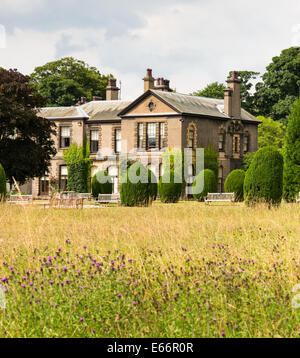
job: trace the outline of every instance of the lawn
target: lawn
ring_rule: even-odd
[[[279,209],[268,209],[263,205],[248,209],[242,204],[231,206],[209,206],[195,202],[181,202],[177,204],[155,204],[149,208],[108,207],[78,210],[66,209],[45,209],[41,207],[0,205],[0,281],[5,290],[6,308],[0,310],[0,337],[300,337],[300,309],[292,307],[293,286],[300,283],[300,205],[283,203]]]

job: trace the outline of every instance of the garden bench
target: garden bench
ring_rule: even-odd
[[[91,201],[92,197],[92,194],[90,193],[77,193],[77,198],[81,198],[85,200]]]
[[[234,193],[208,193],[205,199],[205,203],[216,202],[234,202]]]
[[[299,191],[298,196],[296,199],[296,203],[300,203],[300,193]]]
[[[98,202],[101,203],[120,203],[120,194],[99,194],[98,197]]]
[[[77,208],[75,209],[81,208],[82,210],[83,206],[83,198],[53,198],[49,200],[49,207],[56,208]]]
[[[32,203],[33,199],[32,195],[28,195],[14,194],[15,195],[10,195],[9,199],[9,203],[14,204],[27,204]]]
[[[59,198],[62,199],[76,199],[81,198],[85,200],[89,200],[89,202],[92,198],[92,197],[91,193],[86,193],[68,192],[63,192],[59,193]]]

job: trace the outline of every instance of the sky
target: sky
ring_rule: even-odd
[[[300,0],[232,0],[228,1],[220,0],[95,0],[0,0],[0,66],[7,68],[16,68],[24,74],[30,74],[36,67],[57,59],[68,56],[80,59],[97,68],[104,74],[113,74],[121,83],[121,96],[123,100],[132,100],[143,93],[143,79],[147,68],[152,68],[154,78],[163,77],[170,80],[170,87],[181,93],[189,93],[203,88],[209,83],[217,81],[224,82],[230,70],[251,70],[263,73],[274,56],[278,56],[283,49],[293,46],[300,46]]]

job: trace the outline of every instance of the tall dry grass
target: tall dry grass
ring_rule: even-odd
[[[55,252],[68,238],[72,244],[68,249],[70,256],[80,253],[85,244],[91,253],[113,251],[118,250],[134,260],[139,270],[139,276],[149,283],[152,263],[154,271],[159,265],[160,275],[171,282],[176,292],[176,282],[169,279],[170,264],[175,278],[183,272],[183,262],[187,260],[195,264],[203,281],[202,267],[211,278],[208,282],[216,287],[220,284],[222,294],[215,296],[212,290],[209,300],[223,312],[221,323],[215,331],[210,328],[192,332],[192,328],[180,329],[175,325],[164,332],[162,328],[143,330],[136,326],[134,336],[148,336],[155,333],[163,335],[175,336],[182,335],[191,336],[195,335],[212,336],[224,335],[223,328],[224,323],[233,314],[228,307],[232,306],[238,310],[236,297],[228,301],[226,295],[231,295],[231,288],[226,287],[227,281],[216,272],[214,268],[219,267],[223,274],[232,269],[239,273],[242,261],[251,261],[251,266],[241,269],[241,287],[244,281],[266,276],[250,288],[252,294],[265,284],[275,288],[267,293],[275,303],[277,316],[281,312],[291,320],[288,326],[282,326],[280,319],[265,317],[265,305],[256,311],[262,325],[255,330],[255,324],[249,324],[249,332],[246,327],[238,336],[286,336],[298,336],[300,312],[291,307],[292,289],[295,284],[300,283],[300,206],[293,204],[283,204],[277,209],[268,209],[264,204],[249,209],[242,204],[219,206],[209,206],[195,202],[181,202],[177,204],[162,204],[156,203],[150,208],[107,207],[95,209],[72,210],[45,209],[32,206],[18,206],[0,205],[0,277],[7,275],[7,268],[1,265],[2,261],[30,270],[36,268],[36,264],[32,259],[33,251],[38,248],[42,252]],[[284,285],[283,292],[290,296],[283,302],[275,302],[282,294],[277,298],[278,285]],[[253,302],[260,303],[260,297],[248,297],[250,307]],[[202,287],[196,276],[190,279],[195,287]],[[120,336],[129,336],[129,331],[113,331]],[[149,289],[148,296],[144,293],[145,297],[143,302],[156,294]],[[243,317],[251,317],[252,307]],[[224,252],[215,250],[222,247],[226,248]],[[210,273],[210,263],[214,267]],[[234,317],[240,317],[236,312]]]

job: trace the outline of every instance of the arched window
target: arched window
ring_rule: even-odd
[[[187,147],[192,149],[196,148],[196,136],[197,138],[196,128],[195,124],[193,122],[189,124],[187,131]]]
[[[188,134],[188,148],[194,148],[195,133],[194,129],[189,129]]]

